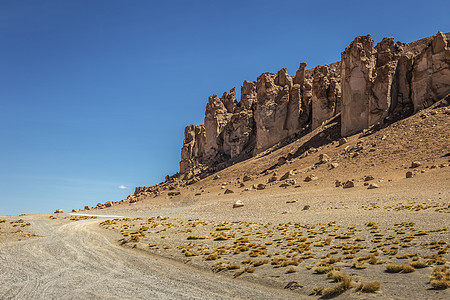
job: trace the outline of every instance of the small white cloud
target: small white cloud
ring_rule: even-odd
[[[129,188],[123,185],[121,185],[117,188],[122,189],[127,189]]]

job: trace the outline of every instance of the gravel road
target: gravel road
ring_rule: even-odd
[[[37,217],[31,220],[34,232],[42,237],[28,239],[20,241],[0,244],[0,299],[287,299],[294,298],[299,299],[299,295],[272,289],[242,281],[228,279],[212,273],[200,271],[189,266],[124,248],[116,244],[98,225],[99,220],[87,220],[70,223],[48,220],[42,217]]]

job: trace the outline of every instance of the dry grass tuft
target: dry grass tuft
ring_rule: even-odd
[[[364,293],[374,293],[379,290],[380,290],[381,286],[381,283],[379,282],[372,282],[370,283],[364,284],[362,283],[358,286],[357,291],[360,291]]]
[[[392,264],[387,264],[386,267],[386,272],[391,273],[397,273],[401,272],[403,268],[402,269],[402,265]]]
[[[416,269],[421,268],[425,268],[429,266],[426,262],[420,261],[414,261],[409,264]]]
[[[324,288],[321,292],[322,298],[330,298],[335,297],[343,293],[352,287],[351,280],[352,282],[351,278],[343,274],[344,276],[340,282],[336,285],[331,287]]]
[[[293,267],[291,267],[287,269],[286,272],[286,273],[290,274],[288,273],[293,273],[297,272],[295,268]]]
[[[391,263],[386,265],[386,272],[391,273],[401,273],[399,272],[406,273],[410,273],[415,271],[415,268],[409,264],[407,263],[400,265]]]
[[[443,267],[435,267],[430,277],[430,283],[434,289],[447,289],[450,285],[450,270],[448,270],[445,266]]]

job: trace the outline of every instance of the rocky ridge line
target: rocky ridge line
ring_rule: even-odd
[[[237,101],[234,87],[220,98],[216,95],[210,96],[206,108],[204,125],[187,125],[181,154],[180,173],[187,180],[204,177],[237,162],[251,157],[279,143],[298,138],[316,128],[329,119],[341,113],[341,136],[348,136],[377,124],[383,124],[404,118],[434,103],[450,92],[450,49],[448,44],[450,34],[438,32],[436,35],[410,43],[394,42],[393,37],[385,38],[375,46],[370,35],[357,37],[341,54],[341,61],[335,63],[306,70],[306,63],[302,62],[295,76],[290,76],[285,67],[276,73],[263,73],[254,81],[244,81],[241,90],[241,100]]]

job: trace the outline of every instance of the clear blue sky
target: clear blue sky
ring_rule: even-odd
[[[450,31],[450,1],[179,1],[125,1],[1,0],[0,8],[0,215],[51,212],[58,208],[68,210],[111,200],[121,200],[134,191],[134,186],[151,185],[162,181],[165,175],[177,172],[185,125],[203,123],[205,105],[210,94],[221,94],[234,86],[239,90],[243,80],[256,80],[257,75],[267,71],[275,72],[285,66],[292,76],[302,60],[308,62],[308,68],[340,60],[340,54],[355,36],[370,33],[377,43],[385,36],[392,36],[403,42],[410,42],[443,31]]]

